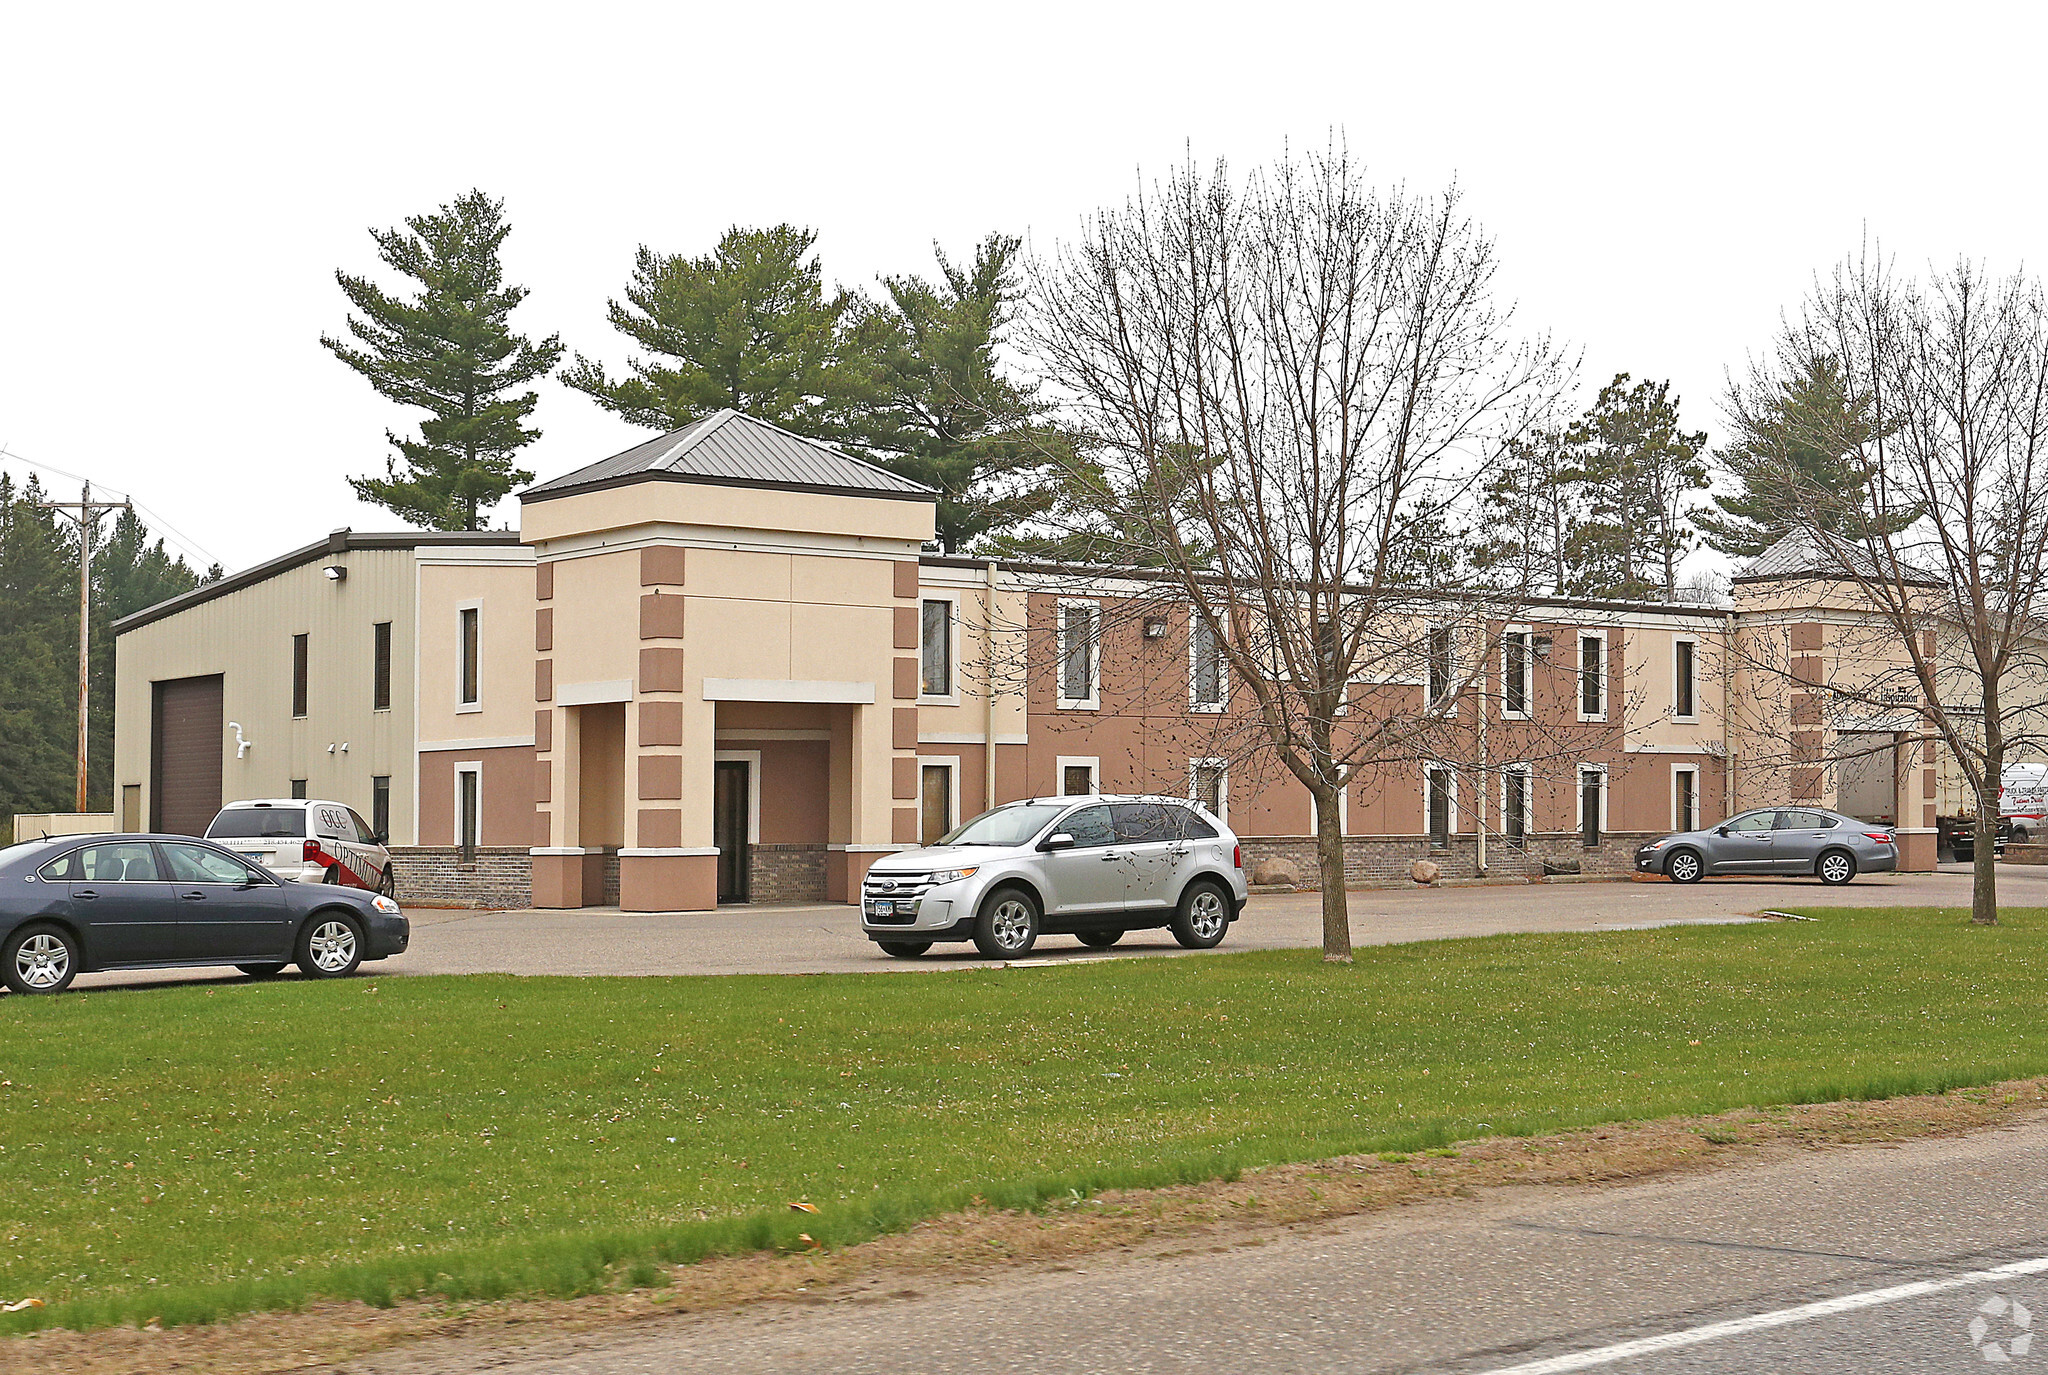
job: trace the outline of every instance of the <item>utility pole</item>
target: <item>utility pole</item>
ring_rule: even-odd
[[[89,480],[83,484],[81,500],[75,503],[44,501],[41,506],[61,512],[78,525],[80,559],[76,791],[75,812],[85,813],[88,803],[88,743],[89,649],[91,564],[99,514],[108,510],[132,511],[130,502],[93,502]]]

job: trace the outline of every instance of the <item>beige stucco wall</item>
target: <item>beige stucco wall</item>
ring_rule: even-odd
[[[522,507],[521,528],[526,542],[538,544],[600,533],[624,534],[658,523],[688,526],[714,535],[735,530],[800,533],[806,535],[917,544],[931,537],[933,506],[926,501],[879,499],[675,481],[648,480],[630,485],[528,503]]]
[[[453,555],[422,549],[419,559],[418,692],[418,737],[423,750],[445,742],[487,740],[495,747],[518,742],[531,743],[533,732],[533,661],[535,657],[535,602],[532,550],[519,546]],[[459,702],[459,609],[477,607],[480,656],[479,700],[473,708]]]
[[[288,796],[293,778],[305,778],[309,795],[336,799],[370,815],[372,776],[390,775],[393,838],[409,839],[414,829],[413,711],[414,556],[411,550],[355,549],[313,561],[116,637],[115,797],[127,785],[140,785],[145,815],[150,805],[150,721],[152,681],[223,674],[224,721],[238,721],[252,747],[238,760],[233,729],[223,729],[223,800]],[[373,625],[381,620],[393,623],[392,704],[388,711],[372,710]],[[292,637],[300,632],[309,635],[308,714],[292,719]],[[336,562],[349,568],[345,581],[329,581],[321,569]]]

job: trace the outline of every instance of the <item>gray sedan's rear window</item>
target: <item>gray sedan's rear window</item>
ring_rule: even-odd
[[[206,838],[299,838],[305,835],[305,809],[301,807],[269,807],[265,808],[236,808],[222,811],[208,828]]]

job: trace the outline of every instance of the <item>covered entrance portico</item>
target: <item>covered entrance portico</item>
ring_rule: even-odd
[[[533,852],[535,905],[567,908],[597,902],[607,856],[616,849],[620,906],[635,911],[693,911],[739,902],[857,901],[861,879],[876,856],[915,842],[918,832],[918,551],[933,529],[931,490],[729,411],[600,466],[599,476],[576,473],[524,493],[523,538],[536,547],[535,801],[543,828]]]

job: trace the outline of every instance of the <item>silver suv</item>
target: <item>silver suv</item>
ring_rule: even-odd
[[[868,872],[862,891],[863,930],[889,954],[907,959],[925,954],[937,941],[973,940],[984,956],[1002,959],[1022,957],[1044,933],[1072,933],[1090,947],[1106,948],[1132,929],[1170,928],[1181,946],[1200,949],[1218,945],[1249,896],[1237,837],[1211,814],[1186,800],[1141,796],[1095,796],[1032,799],[1006,804],[971,820],[929,847],[888,855]]]

